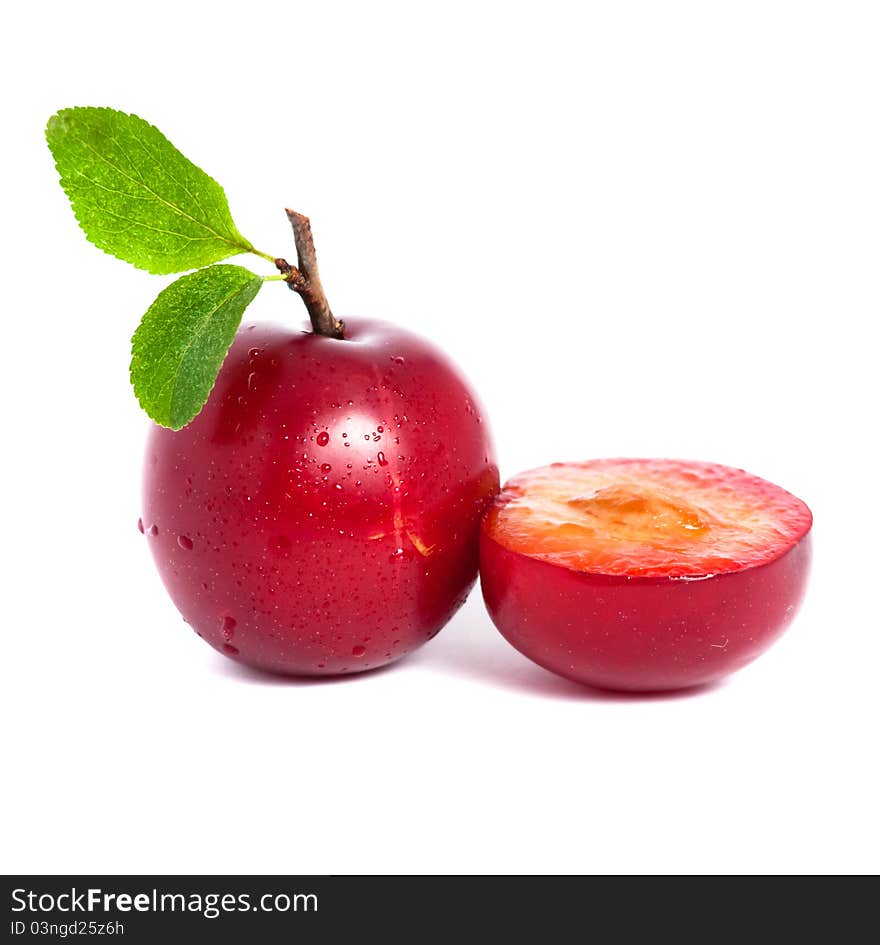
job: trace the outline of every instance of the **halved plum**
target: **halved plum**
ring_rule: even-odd
[[[809,569],[811,512],[803,502],[778,486],[738,469],[710,463],[654,459],[614,459],[552,465],[520,474],[507,483],[484,519],[481,530],[480,565],[483,596],[495,626],[512,645],[544,668],[581,683],[614,690],[655,691],[680,689],[708,683],[741,668],[763,652],[790,623],[803,596]]]

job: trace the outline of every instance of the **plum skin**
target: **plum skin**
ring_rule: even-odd
[[[205,407],[192,423],[177,432],[154,425],[147,440],[143,486],[143,527],[163,583],[184,618],[203,639],[224,654],[258,669],[292,675],[328,675],[374,668],[404,656],[436,634],[464,601],[477,576],[479,522],[500,486],[490,436],[474,395],[443,355],[419,337],[378,321],[348,322],[345,341],[260,323],[240,329]]]
[[[778,638],[793,618],[804,595],[811,558],[811,539],[809,533],[779,557],[760,565],[701,578],[617,576],[580,572],[506,549],[483,530],[480,541],[480,572],[483,597],[495,626],[512,645],[538,665],[576,682],[607,690],[657,692],[695,687],[718,680],[751,662]]]

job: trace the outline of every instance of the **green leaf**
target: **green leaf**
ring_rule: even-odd
[[[48,121],[46,136],[65,190],[77,219],[87,238],[102,250],[149,272],[160,274],[174,273],[204,266],[253,249],[234,224],[224,191],[212,178],[182,155],[156,128],[138,117],[108,108],[81,107],[61,110]]]
[[[161,292],[144,316],[132,339],[131,381],[141,406],[156,423],[176,430],[186,425],[198,414],[211,392],[221,365],[232,342],[244,311],[260,289],[263,280],[243,267],[219,264],[179,278]]]

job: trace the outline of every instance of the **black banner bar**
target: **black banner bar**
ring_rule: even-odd
[[[366,934],[383,942],[417,942],[442,935],[468,940],[482,933],[494,941],[506,931],[539,942],[652,940],[662,935],[664,941],[712,941],[719,935],[741,941],[789,940],[799,926],[809,931],[811,941],[856,942],[874,936],[871,903],[876,894],[876,881],[837,877],[634,877],[222,876],[5,876],[3,940],[23,943],[112,941],[155,944],[170,935],[173,941],[267,943],[361,941]]]

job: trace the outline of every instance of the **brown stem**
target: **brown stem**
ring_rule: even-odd
[[[304,301],[315,333],[328,337],[339,339],[344,339],[344,323],[333,316],[321,284],[310,223],[308,217],[287,208],[286,213],[292,226],[298,259],[298,267],[292,267],[283,257],[275,260],[276,267],[283,274],[290,289],[297,292]]]

